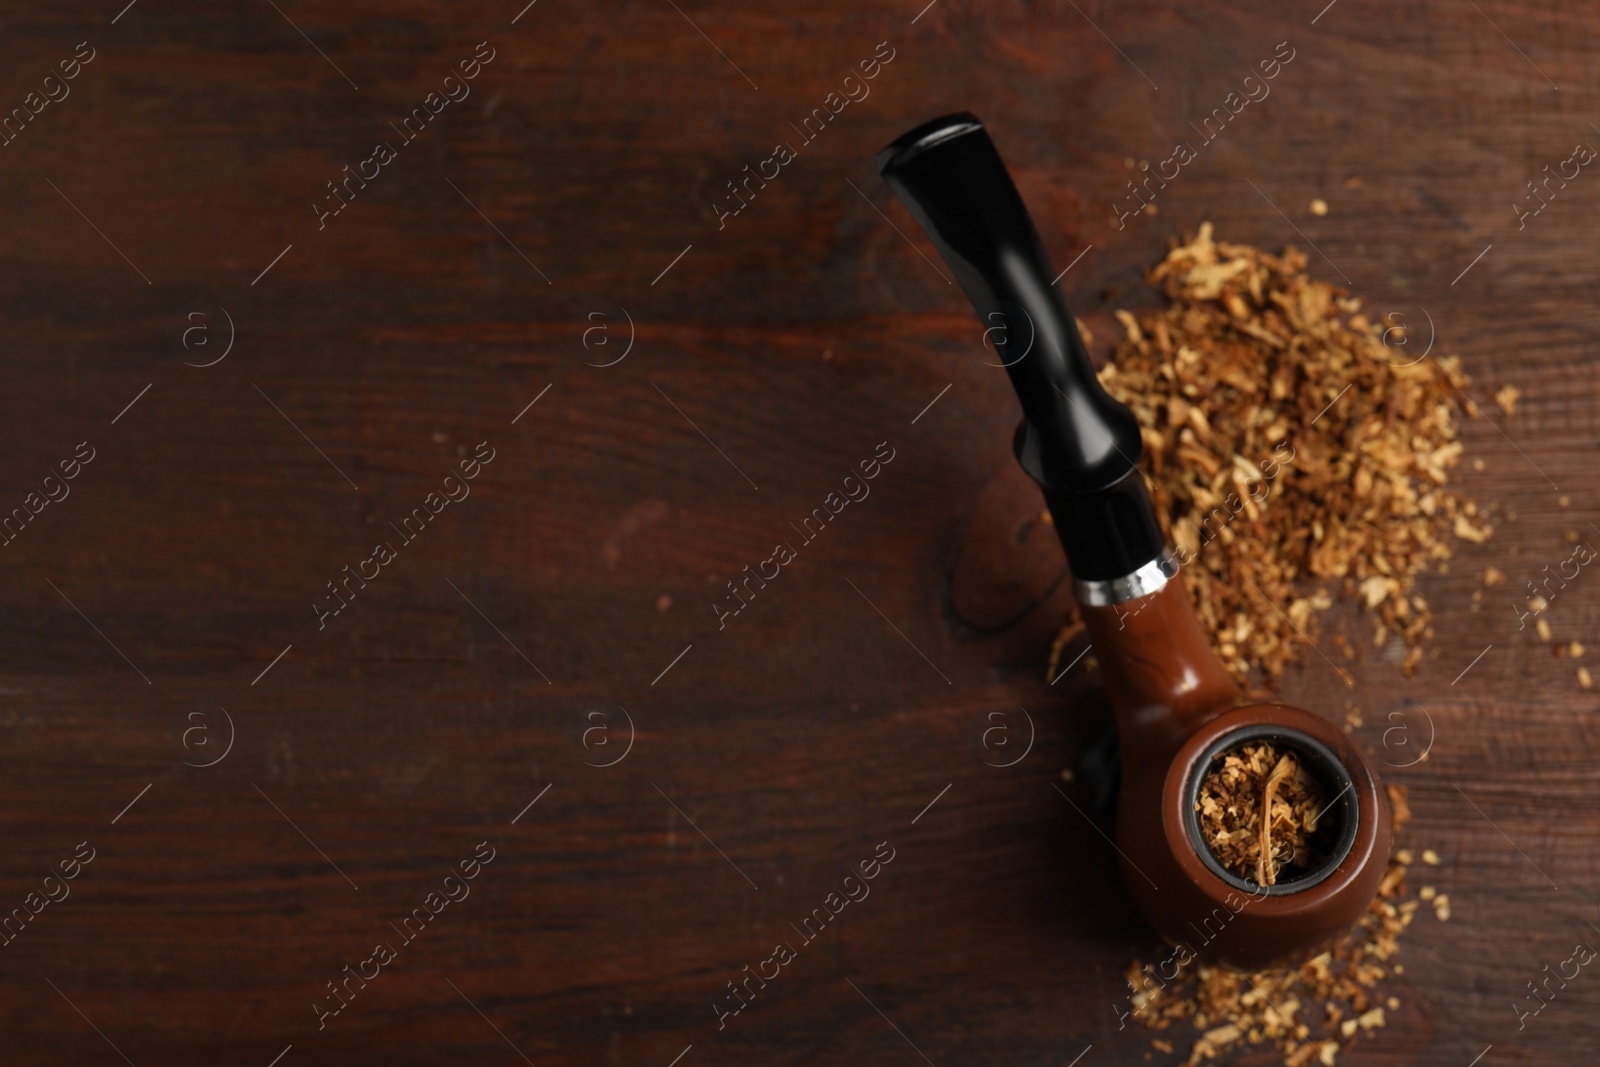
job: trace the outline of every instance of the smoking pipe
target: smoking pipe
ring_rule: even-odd
[[[1024,416],[1013,440],[1016,459],[1041,488],[1073,575],[1072,589],[1106,681],[1117,725],[1122,764],[1115,837],[1126,888],[1155,930],[1175,946],[1245,970],[1299,961],[1336,939],[1367,911],[1387,867],[1391,838],[1387,800],[1369,767],[1342,731],[1311,711],[1247,698],[1217,659],[1195,615],[1178,566],[1160,530],[1138,465],[1143,447],[1136,418],[1101,388],[1026,208],[984,126],[970,113],[938,118],[903,135],[878,155],[878,169],[945,258],[970,300],[1018,396]],[[1330,798],[1318,821],[1333,820],[1332,847],[1306,869],[1265,886],[1233,874],[1218,862],[1202,838],[1196,807],[1202,778],[1217,759],[1246,741],[1266,741],[1294,751]]]

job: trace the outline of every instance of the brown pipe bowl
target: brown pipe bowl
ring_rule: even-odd
[[[1368,911],[1388,865],[1392,837],[1389,808],[1384,791],[1346,735],[1319,715],[1286,705],[1252,704],[1220,712],[1194,730],[1165,769],[1150,763],[1124,776],[1116,829],[1125,882],[1144,915],[1157,932],[1173,946],[1187,946],[1197,955],[1246,971],[1302,962],[1333,943]],[[1331,872],[1306,888],[1269,896],[1230,885],[1206,865],[1188,834],[1184,808],[1191,802],[1190,777],[1204,773],[1200,758],[1215,744],[1244,728],[1261,726],[1296,732],[1320,742],[1349,773],[1357,821],[1353,843]]]

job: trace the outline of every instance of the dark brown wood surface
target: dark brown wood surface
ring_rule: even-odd
[[[1101,352],[1116,308],[1150,303],[1141,275],[1173,235],[1211,219],[1224,239],[1315,247],[1314,267],[1462,356],[1481,402],[1508,381],[1525,393],[1514,417],[1469,423],[1461,485],[1516,517],[1420,587],[1437,614],[1436,651],[1408,681],[1348,604],[1325,620],[1362,648],[1349,692],[1310,649],[1282,694],[1337,719],[1359,704],[1358,742],[1412,797],[1411,844],[1438,849],[1451,921],[1423,914],[1404,940],[1390,1024],[1342,1063],[1585,1062],[1595,1047],[1600,978],[1584,973],[1521,1030],[1512,1004],[1600,923],[1595,700],[1514,615],[1514,591],[1596,531],[1596,178],[1585,171],[1519,227],[1528,182],[1600,137],[1593,8],[1493,2],[1186,4],[953,0],[789,5],[549,0],[441,4],[103,0],[8,7],[0,17],[0,105],[19,108],[84,41],[94,54],[0,153],[1,509],[19,508],[84,441],[95,456],[0,552],[0,909],[19,908],[84,841],[95,858],[0,950],[0,1062],[8,1065],[609,1065],[1166,1063],[1142,1029],[1117,1030],[1122,966],[1152,942],[1120,890],[1107,841],[1053,786],[1106,723],[1096,681],[1080,666],[1049,688],[1044,657],[1068,605],[1059,554],[1008,451],[1016,407],[964,299],[871,167],[878,147],[916,122],[964,108],[988,121]],[[1131,161],[1160,159],[1286,40],[1295,58],[1157,198],[1158,214],[1114,221]],[[814,943],[793,928],[884,841],[895,857]],[[409,545],[393,529],[483,441],[495,458]],[[895,457],[813,542],[791,529],[884,442]],[[393,128],[486,40],[494,59],[409,143]],[[408,944],[395,929],[483,841],[495,859]],[[1598,646],[1595,575],[1583,573],[1546,613],[1558,636]],[[799,555],[720,630],[713,605],[782,541]],[[313,603],[382,541],[396,557],[320,630]],[[783,940],[799,954],[723,1029],[714,1007]],[[397,954],[323,1029],[313,1004],[384,941]],[[864,60],[893,55],[809,144],[793,129]],[[314,206],[383,140],[396,154],[322,229]],[[784,141],[798,153],[736,217],[726,186]],[[1492,563],[1511,577],[1473,610],[1479,572]]]

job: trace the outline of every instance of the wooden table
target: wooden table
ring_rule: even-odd
[[[1594,178],[1584,173],[1519,225],[1527,182],[1599,138],[1593,9],[1512,3],[1160,4],[937,2],[744,6],[696,2],[240,3],[114,0],[16,7],[0,35],[3,106],[25,108],[0,148],[3,507],[25,508],[1,554],[0,904],[41,907],[0,950],[0,1061],[8,1065],[607,1065],[1166,1063],[1142,1029],[1117,1030],[1122,966],[1153,941],[1127,903],[1083,784],[1054,788],[1107,720],[1092,672],[1045,685],[1045,652],[1068,608],[1059,555],[1008,452],[1016,405],[963,298],[871,165],[882,143],[936,113],[969,108],[987,119],[1102,354],[1116,308],[1151,304],[1141,276],[1172,236],[1208,219],[1231,241],[1315,246],[1314,269],[1436,331],[1437,351],[1460,353],[1482,400],[1508,382],[1525,394],[1513,417],[1469,423],[1460,484],[1509,513],[1493,537],[1420,585],[1438,616],[1435,652],[1409,681],[1390,658],[1364,651],[1350,694],[1314,654],[1283,680],[1284,698],[1341,718],[1353,699],[1375,761],[1397,713],[1432,724],[1429,760],[1385,775],[1410,787],[1413,847],[1438,849],[1454,917],[1408,931],[1389,1026],[1340,1062],[1413,1064],[1582,1062],[1593,1048],[1600,979],[1584,975],[1519,1032],[1512,1003],[1597,922],[1596,700],[1512,612],[1513,592],[1595,532]],[[1133,166],[1162,158],[1286,41],[1293,60],[1157,198],[1158,214],[1115,220]],[[1584,574],[1548,611],[1557,637],[1599,644],[1594,575]],[[870,491],[805,541],[795,527],[881,449]],[[813,942],[799,925],[874,854],[889,861]],[[765,567],[779,542],[796,553],[735,617],[726,583]],[[783,942],[796,953],[736,1016],[730,990]],[[729,191],[783,142],[796,156],[737,202]],[[1371,633],[1355,608],[1340,605],[1325,632]],[[1471,610],[1486,564],[1511,577]]]

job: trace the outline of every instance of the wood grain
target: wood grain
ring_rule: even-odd
[[[1069,595],[1008,452],[1017,409],[964,301],[870,166],[880,145],[933,114],[970,108],[989,122],[1060,269],[1064,291],[1106,349],[1113,309],[1152,301],[1140,278],[1171,236],[1208,219],[1230,241],[1315,244],[1314,267],[1385,310],[1434,323],[1437,352],[1459,353],[1492,420],[1470,423],[1460,482],[1504,513],[1494,536],[1421,584],[1437,616],[1436,652],[1409,681],[1348,604],[1328,618],[1362,650],[1347,692],[1314,652],[1283,681],[1284,698],[1338,719],[1359,705],[1358,741],[1381,768],[1392,714],[1434,738],[1429,760],[1385,775],[1411,788],[1413,846],[1438,849],[1454,916],[1407,933],[1390,1024],[1341,1063],[1453,1064],[1584,1061],[1600,986],[1580,978],[1520,1032],[1511,1004],[1597,922],[1596,701],[1510,611],[1511,594],[1596,518],[1592,180],[1585,174],[1519,230],[1513,208],[1530,180],[1596,135],[1595,12],[1577,4],[1310,4],[994,3],[772,5],[466,2],[109,3],[20,6],[2,19],[0,100],[19,103],[83,40],[96,56],[0,155],[0,343],[9,367],[0,411],[0,503],[15,508],[83,440],[97,457],[0,552],[0,904],[15,907],[83,840],[96,858],[0,952],[0,1059],[7,1064],[515,1064],[921,1063],[1166,1063],[1116,1018],[1124,963],[1152,945],[1120,888],[1105,838],[1052,787],[1107,721],[1097,682],[1082,664],[1051,688],[1043,665]],[[1119,231],[1112,206],[1141,160],[1158,161],[1285,39],[1296,59],[1156,201]],[[714,1003],[884,840],[896,853],[859,900],[720,1031]],[[323,630],[310,606],[482,441],[496,459]],[[312,1005],[484,840],[497,858],[322,1031]],[[311,206],[484,40],[496,57],[325,229]],[[722,230],[712,204],[884,41],[896,54],[852,103]],[[886,440],[896,458],[721,631],[711,605]],[[1548,612],[1557,636],[1600,645],[1587,573]],[[1508,419],[1487,398],[1508,381],[1525,395]],[[1472,605],[1486,564],[1512,579]],[[985,731],[1004,720],[1011,749],[985,749]],[[198,321],[214,347],[182,346]]]

